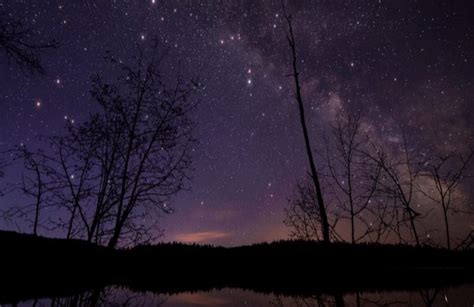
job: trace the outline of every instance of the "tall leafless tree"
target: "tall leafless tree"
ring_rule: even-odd
[[[188,114],[196,105],[191,96],[199,88],[196,82],[184,82],[179,75],[175,84],[171,87],[165,83],[159,69],[162,59],[155,44],[149,61],[140,53],[134,66],[126,65],[111,58],[112,63],[124,72],[116,81],[108,82],[101,76],[94,77],[92,95],[102,108],[102,112],[79,126],[71,126],[70,133],[71,138],[62,143],[72,151],[81,153],[79,158],[84,164],[85,174],[81,174],[81,178],[91,176],[94,182],[92,189],[93,213],[87,223],[83,223],[86,227],[89,239],[106,237],[108,246],[115,247],[122,237],[132,233],[140,236],[146,233],[143,224],[135,222],[146,218],[148,210],[158,210],[162,212],[169,212],[168,199],[182,189],[185,182],[189,178],[188,171],[191,165],[191,153],[194,140],[192,136],[193,124]],[[83,205],[78,202],[73,208],[82,216]],[[68,163],[64,157],[63,167],[65,174],[70,175]],[[78,189],[81,185],[81,180],[77,183],[68,183]],[[90,163],[91,167],[86,167],[85,163]]]
[[[42,174],[40,183],[49,185],[42,191],[48,191],[48,206],[57,206],[60,217],[52,221],[50,227],[63,229],[67,238],[79,238],[113,247],[120,243],[133,243],[146,241],[155,235],[150,228],[156,225],[156,215],[171,212],[170,201],[173,196],[185,187],[190,178],[191,156],[195,143],[193,135],[194,125],[190,115],[197,103],[195,96],[200,86],[197,82],[183,80],[179,75],[174,83],[161,73],[164,55],[158,51],[158,42],[148,49],[139,48],[139,53],[130,65],[111,56],[106,57],[119,77],[114,78],[98,75],[93,77],[92,95],[101,110],[80,123],[67,123],[67,133],[49,139],[50,151],[42,161],[47,172]]]
[[[439,156],[437,160],[431,162],[427,168],[428,172],[427,176],[431,179],[434,185],[435,195],[422,188],[420,190],[425,196],[436,204],[441,207],[444,221],[447,248],[451,250],[451,240],[449,218],[450,213],[454,213],[456,209],[452,206],[459,200],[457,194],[461,184],[465,178],[465,173],[469,164],[474,154],[472,150],[467,157],[463,157],[463,156],[454,152],[443,156]]]
[[[348,219],[350,223],[350,229],[351,243],[355,243],[364,239],[373,232],[377,230],[371,221],[373,218],[369,212],[369,208],[376,204],[374,197],[376,195],[381,169],[380,165],[370,160],[363,152],[367,150],[368,136],[363,133],[361,126],[361,111],[356,111],[351,113],[346,111],[341,111],[336,115],[335,122],[332,126],[332,135],[331,140],[326,140],[327,146],[326,155],[329,185],[334,189],[333,196],[337,202],[337,206],[343,211],[341,218]]]
[[[321,224],[321,230],[324,243],[325,242],[330,242],[330,229],[322,190],[318,174],[316,167],[307,126],[306,122],[304,105],[301,90],[299,75],[296,45],[292,22],[292,17],[286,13],[284,5],[282,5],[285,17],[286,17],[288,28],[287,40],[290,47],[292,60],[292,73],[289,75],[294,78],[295,88],[295,98],[297,102],[300,117],[300,121],[303,133],[306,151],[310,168],[311,176],[315,189],[317,200],[317,204],[319,211],[319,216]]]

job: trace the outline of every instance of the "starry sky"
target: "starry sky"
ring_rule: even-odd
[[[182,75],[199,78],[205,86],[200,104],[194,115],[197,125],[197,137],[200,141],[194,156],[194,174],[190,191],[181,192],[174,201],[175,214],[163,218],[161,225],[166,231],[165,240],[233,245],[285,238],[289,233],[283,224],[284,208],[296,182],[308,171],[297,107],[293,97],[293,79],[286,77],[290,72],[290,56],[286,38],[286,25],[279,1],[165,1],[159,0],[117,1],[28,1],[0,0],[0,9],[29,25],[38,40],[58,39],[62,46],[43,55],[42,62],[47,72],[45,76],[25,74],[13,64],[8,64],[3,54],[0,58],[0,151],[18,144],[39,145],[38,136],[59,133],[66,121],[80,121],[97,108],[89,93],[91,75],[105,69],[104,54],[111,49],[120,58],[128,58],[135,53],[134,43],[146,44],[156,37],[162,48],[170,50],[165,73],[174,74],[179,67]],[[471,143],[474,124],[474,1],[398,1],[392,0],[332,1],[287,1],[287,9],[292,13],[300,63],[302,88],[307,110],[307,118],[314,148],[321,148],[323,135],[337,111],[364,108],[364,123],[382,141],[396,146],[400,141],[400,126],[407,130],[416,149],[425,152],[443,153],[455,149],[462,150]],[[2,205],[15,199],[3,198]],[[12,170],[9,175],[13,176],[19,172]]]

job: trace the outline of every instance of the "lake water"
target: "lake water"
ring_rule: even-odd
[[[135,292],[127,288],[109,287],[99,291],[90,291],[68,297],[38,299],[19,302],[16,306],[87,306],[95,305],[116,306],[240,306],[465,306],[474,307],[474,285],[464,285],[462,286],[439,289],[424,289],[405,291],[350,293],[342,294],[316,294],[310,297],[304,297],[259,293],[248,290],[234,289],[230,288],[218,289],[210,291],[186,292],[175,294],[158,294],[150,292]],[[15,306],[14,304],[8,304],[5,306]]]

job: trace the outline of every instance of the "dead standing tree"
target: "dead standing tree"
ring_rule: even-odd
[[[317,204],[319,211],[319,216],[321,223],[321,230],[324,242],[330,242],[330,228],[320,182],[318,175],[310,142],[308,130],[306,123],[304,105],[302,96],[297,63],[296,41],[295,40],[292,23],[292,17],[286,13],[285,7],[283,5],[284,14],[286,18],[288,26],[287,40],[290,47],[292,59],[292,68],[293,72],[289,75],[294,78],[295,88],[295,96],[298,106],[300,118],[300,122],[302,127],[306,151],[308,158],[310,168],[312,183],[313,181],[317,199]]]

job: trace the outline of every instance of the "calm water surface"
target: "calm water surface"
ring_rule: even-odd
[[[342,295],[326,294],[320,294],[309,297],[286,296],[253,292],[248,290],[226,288],[207,292],[186,292],[172,295],[147,292],[135,292],[129,289],[117,287],[109,287],[99,291],[91,291],[69,297],[53,298],[45,298],[21,302],[16,306],[89,306],[93,305],[106,306],[465,306],[474,307],[474,285],[465,285],[460,287],[437,289],[425,289],[413,291],[352,293]]]

